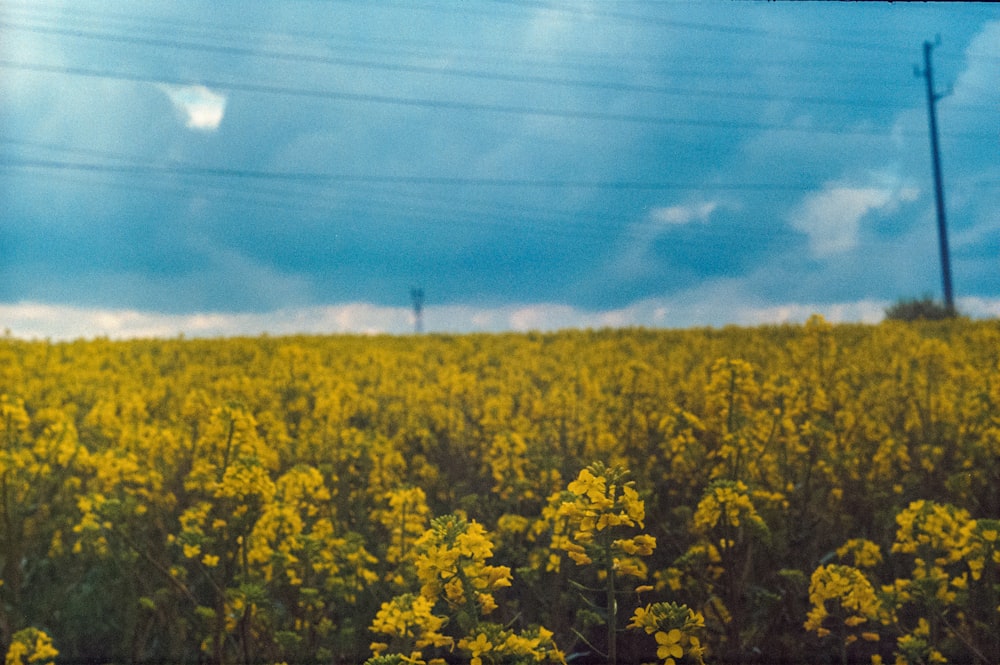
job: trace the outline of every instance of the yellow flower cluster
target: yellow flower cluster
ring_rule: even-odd
[[[637,557],[652,555],[656,545],[656,537],[641,533],[629,536],[629,532],[644,527],[645,505],[631,481],[625,482],[626,471],[619,467],[607,468],[600,461],[580,471],[576,479],[569,483],[565,492],[552,494],[542,514],[552,529],[552,550],[562,551],[579,566],[596,562],[603,566],[609,565],[618,573],[644,579],[647,569]],[[549,570],[559,570],[559,558],[553,553],[548,562]],[[620,534],[627,537],[613,537]]]
[[[484,621],[480,618],[498,607],[492,593],[511,584],[511,572],[507,566],[493,566],[486,563],[493,553],[493,544],[483,526],[456,513],[432,519],[429,527],[413,546],[413,559],[420,588],[420,594],[405,593],[383,604],[369,628],[373,633],[389,636],[390,642],[374,642],[370,645],[375,658],[368,661],[370,665],[384,662],[378,659],[395,654],[408,663],[424,663],[423,654],[428,649],[457,648],[468,653],[470,662],[476,665],[487,663],[509,663],[566,664],[563,655],[555,645],[552,632],[537,626],[518,633],[498,625]],[[450,624],[460,631],[458,639],[442,631]],[[443,607],[447,615],[434,614],[438,604]],[[444,662],[432,658],[431,663]]]
[[[847,560],[849,564],[862,569],[872,568],[882,563],[883,559],[881,552],[881,548],[875,543],[866,539],[857,538],[849,540],[835,551],[837,555],[841,560]]]
[[[700,635],[705,628],[704,616],[686,606],[673,603],[660,602],[636,608],[627,628],[641,630],[654,637],[657,647],[657,657],[663,661],[664,665],[675,665],[677,659],[686,655],[699,663],[704,663],[705,649],[702,645]]]
[[[387,531],[387,544],[384,558],[387,563],[395,564],[396,570],[393,575],[393,581],[399,585],[406,583],[399,574],[399,564],[412,560],[413,544],[426,530],[430,515],[425,492],[418,486],[392,489],[383,495],[384,506],[371,511],[373,520],[382,525]]]
[[[895,665],[930,665],[934,663],[947,663],[948,661],[940,651],[934,647],[931,641],[931,628],[929,622],[923,618],[919,618],[917,627],[910,633],[897,637],[897,644]]]
[[[817,568],[812,575],[809,587],[809,598],[811,605],[805,624],[806,630],[814,632],[820,637],[824,637],[836,631],[848,646],[860,638],[867,641],[878,641],[880,637],[873,624],[882,621],[884,614],[883,606],[872,584],[858,568],[838,564],[830,564]]]
[[[434,600],[419,594],[408,593],[397,596],[390,601],[383,603],[370,627],[371,632],[391,637],[394,643],[372,642],[371,648],[375,656],[379,656],[392,647],[394,651],[403,652],[418,651],[428,647],[453,646],[454,640],[440,631],[447,623],[447,618],[434,614]]]
[[[457,647],[469,653],[469,665],[504,665],[511,663],[565,665],[565,656],[555,645],[552,632],[542,627],[527,630],[517,633],[494,623],[481,623],[473,634],[458,641]]]
[[[871,581],[860,569],[875,570],[882,562],[881,550],[876,544],[865,539],[851,539],[837,550],[837,555],[857,566],[829,565],[818,568],[813,574],[810,590],[811,609],[805,627],[822,637],[837,631],[846,646],[860,639],[876,642],[881,638],[872,625],[876,620],[886,629],[896,634],[895,655],[897,665],[915,665],[919,663],[947,662],[941,647],[963,642],[977,658],[985,663],[985,653],[973,645],[970,637],[987,626],[983,619],[971,620],[969,610],[985,617],[984,608],[970,608],[970,599],[987,602],[1000,596],[1000,553],[996,547],[1000,532],[1000,521],[988,519],[974,520],[966,510],[928,500],[915,500],[896,514],[897,532],[890,553],[912,563],[911,576],[897,578],[876,591]],[[1000,606],[990,621],[1000,626]]]
[[[741,481],[718,480],[712,483],[707,489],[698,505],[694,515],[693,522],[695,531],[705,534],[711,532],[718,527],[724,530],[729,527],[736,529],[744,525],[758,531],[767,531],[767,525],[758,513],[751,498],[748,486]]]
[[[492,592],[511,585],[511,572],[509,567],[486,565],[486,560],[492,556],[493,546],[483,526],[476,522],[470,522],[455,513],[432,520],[430,529],[415,543],[415,563],[418,580],[421,584],[421,593],[428,598],[436,599],[442,596],[452,607],[462,607],[474,602],[481,614],[487,614],[497,607]]]
[[[51,637],[43,631],[36,628],[26,628],[15,633],[7,650],[5,657],[4,665],[53,665],[59,652],[53,645]]]
[[[996,490],[1000,447],[1000,327],[993,321],[833,326],[816,317],[802,326],[690,331],[613,330],[470,336],[312,336],[224,340],[40,341],[0,340],[0,578],[0,601],[13,629],[44,625],[69,662],[240,662],[255,654],[263,661],[361,662],[368,653],[367,627],[386,599],[408,591],[426,598],[451,644],[387,649],[381,656],[414,662],[430,656],[488,661],[519,644],[488,629],[482,617],[521,632],[521,621],[554,627],[559,644],[595,659],[617,637],[622,654],[675,658],[675,628],[622,632],[617,608],[649,584],[700,611],[707,625],[702,642],[723,660],[837,661],[896,656],[904,661],[990,662],[1000,650],[1000,503]],[[851,566],[869,580],[884,613],[863,621],[848,592],[825,599],[824,638],[804,632],[810,575],[818,563]],[[418,547],[435,509],[468,515],[466,535]]]

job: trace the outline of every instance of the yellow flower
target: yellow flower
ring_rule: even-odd
[[[59,652],[53,645],[52,640],[46,632],[34,628],[27,628],[14,633],[5,661],[7,665],[52,665]]]
[[[482,665],[481,655],[489,651],[494,647],[484,633],[479,633],[475,639],[470,642],[466,640],[460,641],[459,646],[470,651],[472,655],[470,665]]]
[[[635,628],[644,630],[648,634],[653,634],[657,628],[657,618],[650,610],[650,605],[643,607],[637,607],[634,612],[628,625],[629,628]]]
[[[577,479],[569,483],[567,489],[576,496],[586,496],[595,502],[600,502],[605,496],[605,489],[606,479],[602,476],[594,476],[590,470],[585,468],[579,474]]]
[[[207,567],[211,568],[217,566],[220,560],[220,556],[206,554],[202,559],[202,563]]]
[[[487,593],[478,593],[476,596],[483,614],[489,614],[498,607],[493,596]]]
[[[616,556],[613,560],[613,569],[619,574],[632,576],[641,579],[645,579],[647,575],[647,568],[640,560],[633,558],[627,558],[621,559]]]
[[[628,517],[635,521],[642,528],[645,515],[644,508],[644,502],[640,499],[637,491],[629,485],[625,485],[622,489],[622,502],[625,508]]]
[[[450,603],[457,604],[461,604],[465,601],[464,588],[461,579],[454,577],[445,584],[444,588],[445,596]]]
[[[29,647],[25,644],[20,642],[16,642],[11,644],[7,652],[5,661],[6,665],[25,665],[24,661],[24,657],[29,651]]]
[[[842,546],[836,550],[837,555],[842,559],[853,558],[853,565],[862,568],[871,568],[881,563],[882,559],[881,551],[878,545],[871,541],[864,539],[857,538],[849,540]]]
[[[656,545],[656,541],[655,537],[647,534],[641,534],[629,539],[622,539],[614,541],[612,545],[626,554],[642,556],[648,556],[652,554]]]
[[[657,651],[657,657],[664,660],[665,665],[675,665],[675,658],[679,658],[683,656],[683,649],[679,643],[682,637],[682,632],[675,628],[668,632],[658,631],[654,636],[658,646]]]

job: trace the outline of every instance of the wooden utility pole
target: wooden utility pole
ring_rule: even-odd
[[[953,295],[944,198],[939,149],[936,113],[936,102],[945,95],[935,93],[934,88],[931,58],[931,53],[934,45],[926,40],[923,47],[924,53],[924,70],[917,73],[923,75],[926,80],[928,111],[936,205],[937,220],[945,306],[950,314],[955,314],[955,309]]]

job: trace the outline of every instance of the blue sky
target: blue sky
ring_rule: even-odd
[[[878,321],[885,307],[902,297],[942,296],[924,80],[916,75],[926,40],[932,40],[939,125],[954,286],[959,310],[978,318],[1000,315],[1000,10],[988,4],[504,1],[175,0],[171,1],[6,0],[0,8],[0,323],[17,336],[42,337],[412,331],[411,288],[425,290],[424,329],[459,332],[637,325],[671,327],[802,321],[815,311],[834,321]]]

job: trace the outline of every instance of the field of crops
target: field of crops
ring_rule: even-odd
[[[997,321],[833,326],[816,317],[801,326],[672,331],[622,330],[493,335],[46,342],[0,340],[0,646],[11,663],[473,663],[869,663],[995,662],[1000,646],[1000,330]]]

